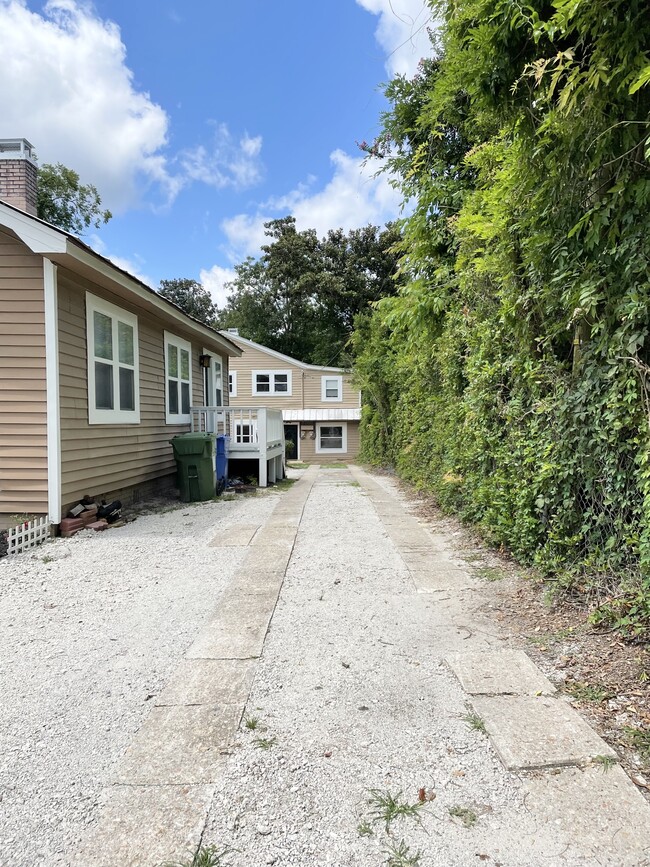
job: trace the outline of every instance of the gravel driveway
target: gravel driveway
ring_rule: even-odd
[[[270,491],[253,498],[204,504],[142,517],[124,528],[62,540],[0,564],[0,747],[0,866],[21,867],[80,864],[84,867],[157,867],[166,857],[181,859],[188,844],[229,848],[223,867],[372,867],[466,867],[483,863],[500,867],[648,866],[649,807],[619,767],[594,763],[609,749],[559,697],[526,685],[525,668],[500,670],[509,686],[484,691],[485,721],[472,710],[482,693],[465,692],[451,669],[497,665],[517,648],[488,616],[489,592],[456,563],[444,536],[417,523],[388,478],[373,478],[356,470],[311,468],[288,494]],[[513,702],[526,714],[560,712],[568,721],[519,738]],[[508,772],[492,746],[500,739],[516,770]],[[540,744],[556,757],[526,766],[530,748],[538,757]]]
[[[31,867],[63,864],[87,823],[92,820],[98,797],[108,772],[148,713],[151,697],[161,690],[232,576],[245,549],[209,547],[216,534],[227,535],[228,527],[242,523],[263,525],[280,496],[270,492],[260,496],[197,505],[139,517],[131,524],[102,533],[88,531],[0,561],[0,860],[1,867]]]

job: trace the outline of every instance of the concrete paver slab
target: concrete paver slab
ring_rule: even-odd
[[[214,537],[210,543],[210,547],[244,547],[250,544],[259,528],[259,525],[234,525],[223,529]]]
[[[583,860],[579,863],[633,867],[650,864],[650,806],[620,767],[615,766],[608,770],[593,766],[585,769],[567,768],[556,774],[545,774],[527,778],[524,784],[529,793],[526,799],[527,808],[535,812],[541,822],[554,827],[579,848]]]
[[[242,567],[246,569],[264,571],[285,571],[291,555],[292,543],[288,542],[284,544],[253,545],[248,548]]]
[[[244,706],[254,677],[254,663],[249,660],[186,659],[181,662],[168,683],[155,702],[155,706],[192,705],[215,705],[234,704]]]
[[[154,707],[146,721],[138,731],[120,761],[113,782],[118,784],[141,785],[179,785],[202,784],[215,782],[224,760],[223,752],[233,740],[241,718],[242,708],[236,705],[192,706]]]
[[[243,621],[234,615],[227,620],[223,615],[217,615],[203,627],[186,653],[188,659],[204,658],[211,659],[247,659],[259,657],[272,613],[272,607],[264,612],[259,612]]]
[[[245,567],[238,570],[228,590],[230,596],[244,596],[267,595],[273,591],[277,597],[284,579],[284,572],[279,570],[261,570]]]
[[[185,786],[129,786],[112,786],[103,793],[103,802],[98,822],[86,837],[73,863],[78,867],[151,867],[171,859],[175,860],[197,849],[214,790],[211,785]]]
[[[556,689],[523,651],[514,649],[504,649],[485,653],[462,653],[450,655],[446,659],[447,663],[459,680],[466,692],[473,695],[486,695],[509,694],[520,695],[553,694]]]
[[[506,768],[513,770],[535,769],[585,764],[598,755],[616,757],[615,753],[573,709],[563,700],[547,696],[532,697],[524,696],[476,696],[471,700],[475,710],[483,720],[495,748]]]

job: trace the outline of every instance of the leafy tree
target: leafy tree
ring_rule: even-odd
[[[209,326],[215,326],[217,310],[208,291],[204,288],[202,284],[192,279],[186,278],[169,279],[160,281],[159,293],[179,307],[190,316]]]
[[[402,474],[432,491],[443,507],[477,523],[487,537],[553,576],[553,586],[601,601],[595,617],[635,633],[650,627],[650,255],[650,72],[647,55],[650,33],[647,5],[639,0],[535,0],[523,5],[504,0],[456,0],[448,4],[430,3],[443,23],[435,60],[424,62],[413,80],[398,76],[385,90],[391,103],[379,140],[364,149],[393,175],[413,211],[403,224],[401,271],[406,281],[396,297],[383,299],[355,337],[358,379],[366,396],[362,444],[368,460],[394,463]]]
[[[95,186],[81,184],[77,172],[59,163],[55,165],[45,164],[38,169],[37,213],[40,218],[71,233],[81,234],[92,225],[97,228],[109,221],[113,214],[108,210],[102,210],[100,196]]]
[[[237,276],[230,286],[231,293],[227,305],[219,314],[220,327],[237,327],[243,336],[304,361],[318,364],[344,366],[349,360],[348,342],[357,316],[369,313],[371,303],[395,291],[399,255],[392,248],[399,239],[399,232],[394,226],[381,230],[371,226],[345,233],[341,230],[332,230],[321,240],[313,229],[298,231],[292,216],[265,223],[269,243],[262,248],[263,254],[259,260],[248,259],[236,268]]]

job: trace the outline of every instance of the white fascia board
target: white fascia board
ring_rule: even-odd
[[[131,278],[125,273],[111,265],[111,263],[74,243],[70,243],[66,251],[75,260],[121,286],[134,296],[156,307],[164,316],[177,322],[181,327],[215,343],[226,355],[241,355],[242,351],[234,343],[219,332],[214,331],[189,318],[180,310],[169,304],[152,289],[148,289]]]
[[[49,521],[53,524],[59,524],[61,520],[61,444],[60,421],[58,316],[57,283],[57,266],[45,257],[43,261],[44,278],[45,333],[46,355],[46,394],[47,416],[47,468],[48,490],[48,509]]]
[[[66,234],[27,214],[4,203],[0,203],[0,225],[13,231],[33,253],[48,254],[64,253],[68,251],[68,239]]]
[[[228,335],[228,339],[235,343],[242,343],[246,346],[263,352],[277,359],[296,366],[305,370],[313,370],[337,373],[341,374],[346,372],[343,368],[337,367],[327,367],[305,363],[255,342],[237,335]]]

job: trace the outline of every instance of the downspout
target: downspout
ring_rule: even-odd
[[[58,525],[61,520],[61,443],[60,420],[58,312],[57,269],[55,264],[45,257],[43,261],[44,277],[45,332],[46,366],[47,448],[48,513],[49,523]]]

